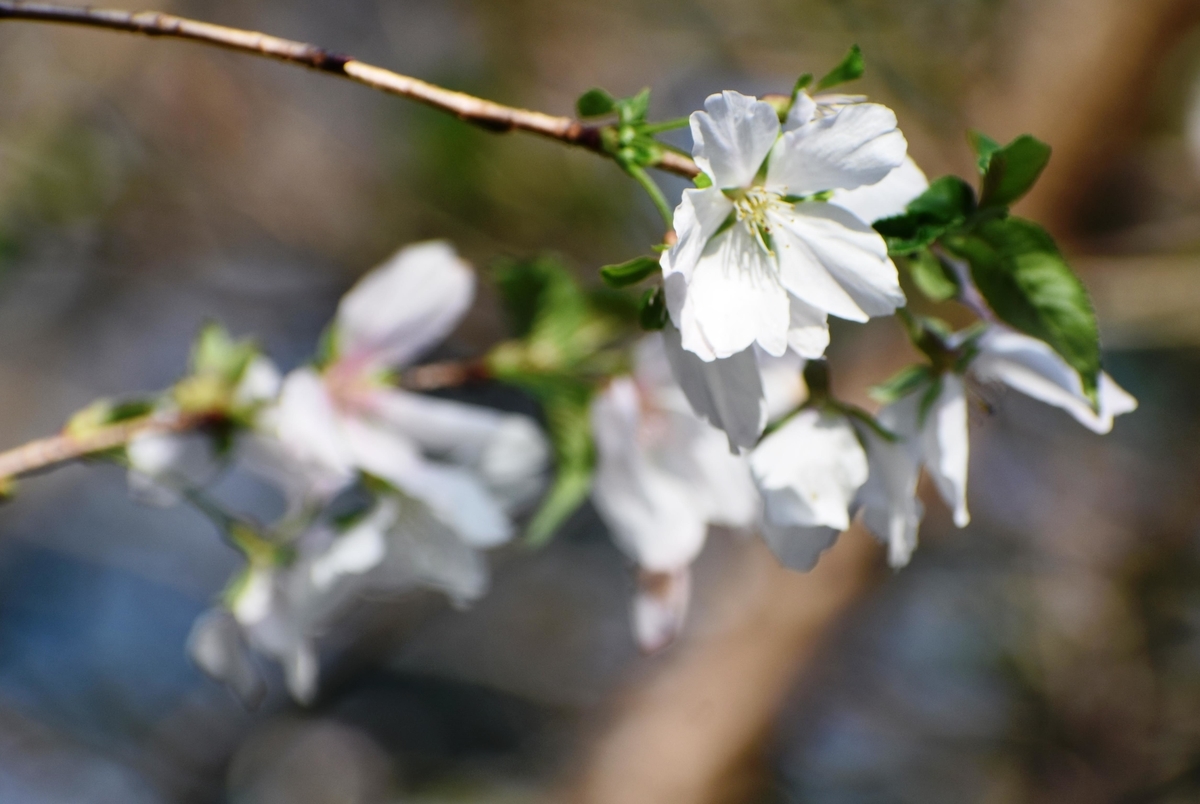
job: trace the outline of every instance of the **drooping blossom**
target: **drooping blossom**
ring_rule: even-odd
[[[598,457],[592,496],[617,545],[639,566],[639,588],[633,604],[634,633],[643,650],[654,651],[672,640],[683,624],[690,595],[690,565],[702,548],[709,526],[749,527],[758,516],[759,500],[744,459],[730,453],[725,436],[695,415],[671,375],[661,336],[649,335],[636,348],[634,374],[613,379],[592,403],[591,416]]]
[[[894,444],[864,431],[869,447],[871,475],[861,495],[864,524],[889,547],[889,561],[894,567],[907,564],[915,547],[923,509],[915,494],[921,468],[927,469],[940,495],[953,512],[955,524],[963,528],[969,521],[966,494],[968,462],[968,409],[964,379],[949,371],[929,380],[937,386],[924,385],[881,410],[878,418],[880,425],[900,437]],[[1138,403],[1105,372],[1099,376],[1096,408],[1086,394],[1080,376],[1047,343],[998,325],[990,325],[972,341],[974,354],[966,370],[966,379],[982,384],[1001,384],[1064,410],[1094,433],[1110,432],[1115,416],[1134,411]]]
[[[849,417],[837,411],[816,405],[799,411],[768,436],[750,453],[749,460],[753,475],[764,501],[762,532],[764,538],[784,566],[803,571],[813,568],[822,550],[829,548],[839,533],[849,528],[855,496],[868,478],[867,456]]]

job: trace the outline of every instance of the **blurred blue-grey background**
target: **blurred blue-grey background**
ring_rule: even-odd
[[[237,568],[237,557],[197,513],[136,507],[115,466],[77,466],[26,481],[0,513],[0,804],[12,802],[670,802],[1180,802],[1200,799],[1200,40],[1197,0],[738,0],[240,0],[176,0],[160,10],[291,37],[496,100],[562,114],[592,85],[625,95],[653,86],[652,117],[686,115],[714,90],[786,91],[800,72],[823,72],[857,41],[868,57],[863,90],[896,108],[914,155],[930,175],[972,170],[964,129],[977,126],[1001,140],[1029,130],[1056,148],[1050,170],[1020,210],[1051,227],[1095,295],[1111,373],[1142,402],[1107,438],[1090,435],[1063,414],[1014,395],[987,396],[972,414],[971,527],[957,532],[934,500],[913,565],[893,574],[860,532],[810,577],[785,574],[753,542],[715,533],[697,568],[697,600],[686,637],[660,657],[639,657],[627,629],[632,573],[590,510],[581,511],[547,550],[508,549],[495,557],[494,590],[468,612],[427,594],[365,607],[322,643],[325,685],[312,708],[290,704],[277,678],[267,703],[250,713],[192,666],[183,651],[188,630]],[[345,287],[400,244],[446,236],[482,269],[500,256],[558,252],[584,275],[643,251],[662,235],[653,208],[611,163],[531,137],[497,136],[335,78],[190,44],[24,23],[0,22],[0,441],[4,447],[53,431],[93,398],[164,388],[182,373],[193,334],[210,318],[257,338],[285,369],[304,361]],[[838,328],[833,360],[840,392],[854,397],[913,358],[892,323]],[[504,328],[487,284],[445,353],[478,355]],[[270,505],[263,489],[236,475],[219,492],[244,505]],[[509,391],[481,389],[488,402],[522,405]]]

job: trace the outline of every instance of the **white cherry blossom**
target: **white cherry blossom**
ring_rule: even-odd
[[[744,459],[729,453],[726,436],[695,416],[671,375],[661,336],[644,337],[636,349],[634,375],[615,378],[592,403],[591,416],[598,457],[592,497],[618,546],[639,565],[639,589],[633,605],[634,630],[640,646],[648,652],[662,647],[678,633],[686,615],[690,588],[689,567],[703,546],[709,525],[749,527],[758,515],[759,500]]]
[[[828,314],[859,321],[891,312],[905,301],[884,241],[869,225],[841,206],[812,199],[816,194],[877,184],[902,163],[907,146],[891,110],[876,104],[854,103],[820,115],[814,102],[804,104],[784,134],[773,106],[753,98],[729,91],[707,98],[704,111],[692,114],[693,155],[713,186],[685,191],[675,214],[676,243],[662,258],[669,315],[681,333],[683,347],[706,361],[731,357],[756,344],[771,355],[780,355],[790,346],[803,357],[817,357],[825,350],[821,336]]]
[[[832,544],[838,533],[849,527],[855,495],[868,478],[867,456],[849,419],[841,413],[809,406],[795,414],[761,442],[749,457],[754,478],[764,499],[763,536],[783,565],[799,570],[811,569],[821,552]]]
[[[295,501],[307,497],[326,501],[361,471],[379,477],[425,506],[460,539],[478,549],[506,542],[513,532],[507,513],[537,495],[548,458],[548,447],[538,427],[526,417],[408,392],[387,381],[388,372],[402,367],[446,336],[470,305],[475,275],[446,243],[434,242],[408,247],[360,281],[342,300],[334,324],[335,359],[320,370],[306,366],[286,376],[278,403],[261,416],[257,468],[280,483]]]

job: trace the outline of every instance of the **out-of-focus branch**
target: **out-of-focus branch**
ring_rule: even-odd
[[[0,453],[0,484],[23,475],[56,467],[65,463],[122,446],[139,434],[179,432],[197,428],[212,421],[212,415],[175,412],[171,413],[158,413],[115,423],[82,435],[73,434],[68,431],[52,436],[35,440]]]
[[[308,44],[256,32],[222,26],[153,11],[132,12],[123,10],[83,8],[16,0],[0,0],[0,21],[7,19],[88,26],[123,32],[184,39],[303,66],[342,77],[373,88],[413,100],[452,114],[467,122],[492,131],[523,130],[606,155],[601,136],[602,126],[588,125],[572,118],[512,107],[441,87]],[[653,167],[687,177],[698,175],[698,169],[690,157],[665,149]]]

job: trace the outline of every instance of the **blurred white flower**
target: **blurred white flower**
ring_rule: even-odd
[[[867,456],[849,419],[841,413],[810,407],[798,412],[767,437],[751,452],[749,460],[753,475],[764,500],[763,536],[783,564],[796,570],[807,570],[814,566],[821,551],[830,546],[838,533],[848,528],[855,495],[868,478]]]
[[[615,378],[592,403],[591,416],[598,457],[592,497],[618,546],[640,566],[639,587],[633,608],[635,634],[643,650],[657,650],[677,634],[686,615],[690,587],[689,566],[701,550],[710,524],[741,528],[752,525],[760,504],[745,461],[729,452],[726,436],[695,416],[672,376],[660,335],[644,337],[636,349],[634,375]]]
[[[771,355],[781,355],[790,346],[803,357],[820,357],[827,342],[826,314],[858,321],[892,312],[905,301],[883,239],[869,225],[844,208],[813,197],[823,193],[877,184],[903,162],[907,146],[891,110],[878,104],[854,103],[820,114],[811,99],[795,105],[784,133],[772,105],[728,90],[705,100],[705,110],[692,114],[693,155],[713,186],[686,190],[675,214],[676,243],[662,258],[669,313],[682,335],[682,346],[707,361],[734,356],[756,343]]]
[[[543,434],[529,418],[403,391],[388,381],[389,372],[403,367],[448,334],[469,307],[475,281],[471,269],[442,241],[404,248],[387,263],[366,276],[342,300],[333,327],[334,359],[320,370],[304,367],[287,375],[277,404],[263,412],[254,466],[284,488],[296,510],[306,500],[326,501],[361,471],[377,476],[424,505],[470,547],[490,547],[507,541],[513,532],[507,513],[537,495],[550,453]]]
[[[969,457],[968,438],[968,412],[963,379],[956,374],[946,373],[936,380],[940,384],[932,398],[927,399],[928,388],[922,388],[885,407],[877,417],[878,424],[899,438],[891,443],[866,427],[860,429],[868,445],[870,475],[860,494],[864,525],[888,546],[889,563],[895,568],[907,564],[917,543],[917,534],[923,511],[916,494],[921,466],[928,471],[939,493],[951,509],[956,526],[965,527],[970,521],[966,498],[966,486]]]

